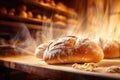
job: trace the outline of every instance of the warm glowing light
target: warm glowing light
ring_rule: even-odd
[[[74,35],[80,38],[87,38],[85,37],[95,40],[99,40],[100,38],[114,40],[112,39],[119,41],[120,39],[120,0],[87,0],[87,4],[84,6],[87,6],[86,10],[82,9],[86,12],[83,13],[81,9],[81,12],[78,14],[79,16],[78,20],[77,18],[77,23],[73,25],[74,24],[68,24],[67,28],[64,32],[54,32],[53,23],[52,21],[51,24],[49,28],[45,26],[49,26],[45,23],[43,23],[43,27],[42,31],[38,31],[36,35],[37,37],[36,41],[30,38],[29,33],[26,29],[26,31],[18,32],[17,37],[15,37],[15,41],[19,37],[18,34],[21,35],[19,34],[23,35],[23,33],[26,34],[27,39],[26,39],[25,43],[30,45],[28,45],[29,47],[35,42],[38,46],[40,43],[47,42],[50,40],[54,40],[55,39],[54,36],[60,37],[65,36]],[[31,47],[35,47],[35,44],[34,46]],[[28,32],[28,34],[25,33]],[[52,20],[52,15],[51,18]]]

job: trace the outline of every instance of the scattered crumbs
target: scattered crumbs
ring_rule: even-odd
[[[95,63],[90,63],[78,64],[76,63],[72,65],[73,68],[78,70],[85,71],[95,72],[106,73],[119,73],[120,75],[120,66],[115,66],[103,67],[99,66]]]

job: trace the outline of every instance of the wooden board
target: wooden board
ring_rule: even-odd
[[[77,70],[72,68],[72,64],[68,64],[56,65],[50,65],[46,64],[43,60],[39,59],[32,55],[20,55],[16,56],[0,56],[0,65],[5,67],[14,69],[26,72],[28,73],[37,75],[44,78],[49,78],[55,80],[65,80],[63,79],[70,80],[78,80],[83,79],[87,80],[85,79],[94,80],[92,79],[97,80],[95,79],[99,80],[103,79],[114,80],[120,80],[120,78],[119,74],[108,74],[102,73],[92,72],[88,72]],[[120,66],[120,59],[113,59],[111,60],[104,60],[99,63],[97,63],[101,66],[108,66],[115,65]]]

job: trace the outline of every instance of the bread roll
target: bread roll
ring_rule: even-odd
[[[33,18],[33,13],[30,11],[27,12],[27,17],[29,18]]]
[[[45,61],[46,62],[49,64],[53,64],[66,63],[72,63],[69,61],[70,57],[68,56],[72,56],[72,55],[74,52],[74,46],[76,41],[76,37],[72,36],[70,36],[62,38],[57,41],[53,43],[46,49],[44,53],[43,58]]]
[[[111,40],[105,40],[107,41],[101,40],[101,46],[103,50],[104,54],[104,58],[116,58],[120,57],[120,45],[117,41]]]
[[[29,17],[28,16],[26,12],[25,11],[21,11],[21,13],[20,11],[18,16],[25,18]]]
[[[41,5],[50,7],[51,6],[49,2],[50,1],[52,0],[39,0],[39,2]]]
[[[43,15],[42,18],[42,20],[47,20],[47,16],[45,15]]]
[[[73,36],[70,36],[62,38],[56,42],[52,43],[45,51],[43,57],[43,58],[45,61],[46,62],[49,64],[53,64],[68,63],[73,63],[78,62],[76,63],[92,62],[98,62],[102,60],[104,56],[102,49],[94,42],[93,42],[89,40],[85,40],[76,42],[77,38]]]
[[[87,62],[98,62],[102,60],[104,56],[103,52],[99,45],[96,43],[88,39],[84,39],[82,40],[78,40],[78,42],[76,42],[76,61],[78,59],[79,62],[84,62],[82,63]]]
[[[72,15],[77,16],[77,14],[73,8],[67,8],[69,14],[70,13]]]
[[[0,45],[6,45],[5,39],[0,39]]]
[[[53,21],[49,18],[47,18],[46,22],[50,23],[51,22]]]
[[[42,20],[42,16],[39,14],[38,13],[35,17],[35,19],[40,20]]]
[[[54,6],[55,8],[56,4],[54,0],[50,0],[50,4],[53,8]]]
[[[9,13],[8,14],[13,16],[15,12],[15,9],[14,8],[10,8]]]
[[[64,16],[59,14],[55,14],[54,16],[55,20],[66,21],[68,19]]]
[[[26,13],[27,9],[27,6],[23,4],[23,6],[22,4],[19,8],[19,11],[25,11]]]
[[[56,26],[57,28],[57,26],[62,27],[63,27],[63,28],[67,26],[67,24],[65,22],[61,21],[55,21],[54,23]]]
[[[44,5],[45,6],[49,6],[54,7],[56,5],[54,0],[39,0],[40,4]]]
[[[35,56],[42,59],[43,57],[44,52],[46,49],[50,44],[51,43],[44,43],[40,45],[36,48],[35,52]]]
[[[0,14],[7,14],[7,9],[4,7],[3,6],[0,10]]]
[[[58,2],[56,6],[57,9],[67,12],[68,10],[67,11],[67,6],[60,2]]]

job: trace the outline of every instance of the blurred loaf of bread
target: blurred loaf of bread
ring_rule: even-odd
[[[0,10],[0,14],[7,14],[7,9],[5,7],[1,7]]]

